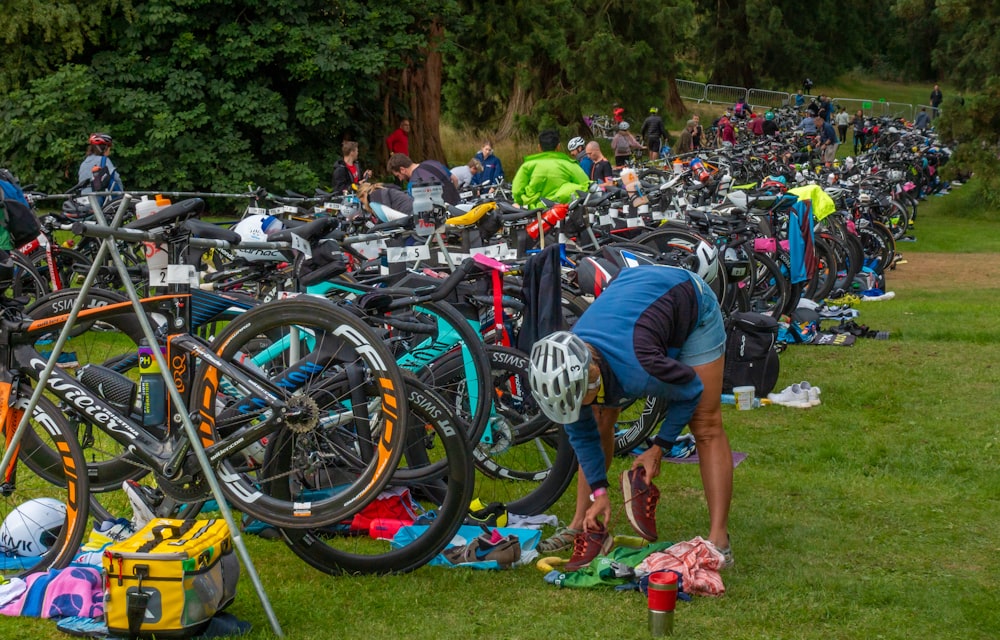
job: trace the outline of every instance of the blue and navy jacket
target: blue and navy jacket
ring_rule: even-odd
[[[679,268],[663,266],[639,266],[624,269],[584,313],[572,328],[572,332],[594,347],[601,356],[602,387],[595,404],[614,407],[625,407],[636,399],[648,396],[662,397],[671,401],[655,443],[669,447],[690,419],[701,398],[703,386],[694,369],[677,360],[682,347],[698,323],[702,296],[716,296],[697,274]],[[594,414],[590,406],[584,406],[577,421],[564,426],[591,490],[608,485],[604,456]]]
[[[473,176],[471,184],[474,185],[499,183],[503,181],[504,175],[501,161],[495,154],[491,154],[488,159],[483,157],[482,151],[478,151],[474,157],[481,162],[484,170]]]

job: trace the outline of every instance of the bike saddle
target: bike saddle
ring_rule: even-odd
[[[205,201],[199,198],[190,198],[166,207],[152,215],[129,223],[123,228],[145,231],[183,221],[192,218],[198,217],[205,210]]]

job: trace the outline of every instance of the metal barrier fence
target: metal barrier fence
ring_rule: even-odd
[[[747,101],[751,106],[780,107],[789,104],[789,93],[785,92],[764,90],[751,88],[747,92]]]
[[[738,99],[746,99],[747,89],[740,87],[710,84],[706,84],[705,101],[711,103],[722,103],[735,104]]]
[[[706,85],[703,83],[677,79],[675,81],[679,94],[682,99],[694,101],[699,103],[705,99],[706,91]]]
[[[787,92],[723,85],[709,84],[679,79],[675,79],[681,99],[714,104],[735,104],[739,99],[743,99],[753,106],[778,107],[787,105],[795,107],[795,95]],[[912,122],[919,108],[926,107],[933,118],[934,110],[928,105],[915,105],[907,103],[859,98],[840,97],[832,99],[833,104],[842,106],[853,115],[859,108],[866,116],[879,117],[902,117]],[[804,95],[805,104],[817,96]]]

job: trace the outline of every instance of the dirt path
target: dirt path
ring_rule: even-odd
[[[908,262],[897,266],[894,271],[887,272],[887,289],[899,291],[909,288],[918,288],[926,290],[945,290],[954,288],[958,282],[964,288],[1000,288],[1000,254],[994,253],[955,254],[949,253],[919,253],[907,251],[907,243],[900,243],[897,248]]]

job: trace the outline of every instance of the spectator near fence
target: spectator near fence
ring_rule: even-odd
[[[935,84],[930,96],[930,103],[932,107],[932,115],[935,119],[939,114],[939,107],[943,99],[943,94],[938,84]]]
[[[838,111],[835,117],[840,141],[842,142],[847,139],[847,133],[850,120],[850,115],[842,105]]]
[[[857,155],[860,151],[864,149],[865,141],[865,118],[862,110],[859,109],[854,116],[852,120],[853,132],[854,154]]]

